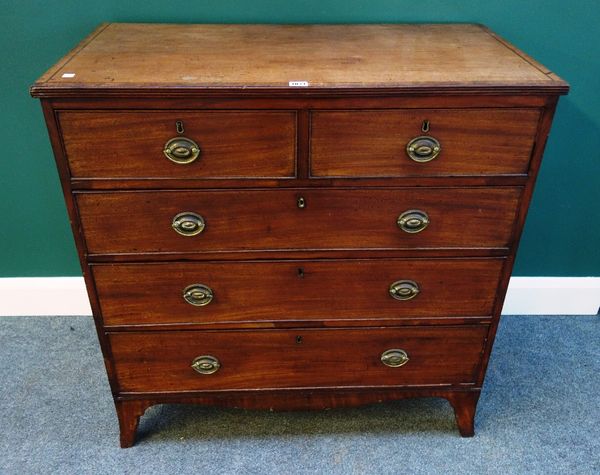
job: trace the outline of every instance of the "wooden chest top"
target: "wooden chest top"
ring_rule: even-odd
[[[564,81],[481,25],[470,24],[374,25],[221,25],[127,24],[111,23],[102,25],[37,81],[31,89],[33,96],[106,95],[131,90],[140,94],[225,90],[247,93],[266,89],[270,92],[311,91],[365,92],[371,90],[396,92],[431,91],[512,92],[565,93],[568,87]]]

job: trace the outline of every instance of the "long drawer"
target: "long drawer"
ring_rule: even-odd
[[[180,111],[129,111],[105,112],[93,111],[62,111],[58,116],[71,175],[76,178],[287,178],[295,177],[296,137],[296,111],[204,111],[200,112]]]
[[[311,174],[315,177],[391,177],[414,176],[467,176],[523,174],[527,173],[540,113],[538,109],[411,109],[405,110],[332,111],[316,111],[311,114]]]
[[[389,318],[481,316],[491,315],[504,258],[484,259],[403,259],[367,260],[229,262],[163,263],[133,264],[99,264],[92,267],[105,325],[114,325],[272,321],[294,321]]]
[[[109,337],[120,392],[153,392],[317,387],[327,387],[452,385],[474,383],[488,326],[465,326],[461,327],[371,329],[230,331],[226,332],[210,332],[206,331],[111,333]]]
[[[89,252],[93,254],[176,252],[209,252],[271,250],[358,249],[490,248],[509,248],[521,188],[507,188],[319,189],[266,190],[254,191],[174,191],[83,193],[77,195],[80,216]]]

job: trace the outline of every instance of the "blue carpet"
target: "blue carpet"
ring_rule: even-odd
[[[505,317],[501,324],[476,418],[476,437],[467,440],[459,437],[449,405],[445,400],[407,400],[361,408],[319,412],[277,413],[170,405],[152,407],[141,420],[137,445],[131,449],[119,450],[117,421],[91,319],[84,317],[0,317],[0,474],[91,473],[148,474],[158,473],[231,474],[310,474],[314,473],[351,474],[596,474],[600,473],[600,317],[551,317]]]

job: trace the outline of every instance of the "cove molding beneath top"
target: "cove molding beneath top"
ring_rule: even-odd
[[[596,315],[600,307],[600,277],[512,277],[509,286],[503,310],[503,315]],[[0,278],[0,316],[92,315],[83,279],[82,277],[28,277],[26,278]]]

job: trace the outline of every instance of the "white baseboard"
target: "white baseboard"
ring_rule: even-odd
[[[502,314],[521,315],[597,315],[600,305],[600,277],[512,277]],[[42,278],[0,278],[0,316],[92,315],[83,279],[82,277],[44,277]]]
[[[600,308],[600,277],[511,277],[502,313],[508,315],[597,315]]]
[[[35,277],[33,278],[0,278],[0,316],[80,315],[91,315],[92,313],[83,277]]]

